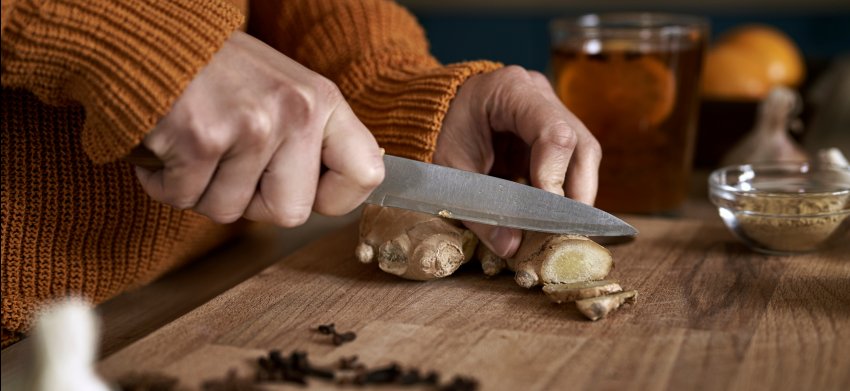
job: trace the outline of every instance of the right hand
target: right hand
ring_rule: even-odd
[[[289,227],[304,224],[312,210],[325,215],[341,215],[353,210],[382,182],[384,174],[382,153],[372,135],[357,118],[333,83],[247,34],[235,32],[205,68],[201,70],[174,104],[171,110],[145,138],[142,143],[162,160],[164,168],[153,171],[136,166],[136,174],[144,189],[152,198],[181,209],[191,209],[220,223],[230,223],[242,217]],[[322,163],[329,169],[319,178]]]

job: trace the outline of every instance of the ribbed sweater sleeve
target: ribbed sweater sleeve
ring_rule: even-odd
[[[443,119],[451,101],[460,85],[472,75],[497,69],[501,65],[487,61],[474,61],[443,66],[429,54],[428,45],[424,32],[415,19],[406,9],[390,1],[378,0],[293,0],[289,1],[251,0],[249,31],[282,52],[337,83],[347,100],[363,123],[369,128],[380,144],[389,153],[425,161],[431,160]]]
[[[242,23],[243,17],[237,9],[222,0],[4,0],[2,8],[2,87],[28,89],[47,104],[56,105],[78,104],[85,108],[86,118],[81,138],[83,147],[89,157],[97,163],[109,162],[123,156],[134,147],[167,111],[192,78],[211,58],[231,33]]]

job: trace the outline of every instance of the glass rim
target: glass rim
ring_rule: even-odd
[[[658,30],[672,28],[707,30],[709,26],[708,18],[690,14],[659,12],[599,12],[597,13],[589,13],[576,16],[566,16],[556,18],[550,21],[549,26],[550,32],[605,29],[605,30],[618,31]]]
[[[718,168],[710,173],[708,179],[709,187],[711,191],[717,190],[738,196],[748,197],[753,196],[773,198],[788,198],[832,196],[841,196],[850,193],[850,186],[831,191],[805,192],[781,192],[765,190],[743,190],[728,183],[725,179],[729,174],[749,172],[754,173],[768,171],[783,171],[789,174],[807,174],[814,171],[821,172],[834,172],[850,174],[850,167],[825,164],[817,164],[809,162],[774,162],[770,163],[761,163],[734,165]]]

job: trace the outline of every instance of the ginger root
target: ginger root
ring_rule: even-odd
[[[631,290],[629,291],[621,292],[607,295],[589,298],[576,301],[576,306],[580,312],[593,321],[603,318],[626,302],[631,304],[635,303],[637,296],[637,291]]]
[[[608,280],[601,280],[597,281],[586,281],[562,284],[548,284],[543,286],[544,293],[555,303],[563,303],[592,298],[612,293],[621,292],[622,288],[617,282]]]
[[[477,256],[482,263],[482,268],[487,275],[495,275],[505,267],[516,272],[515,279],[520,286],[527,288],[543,284],[560,284],[604,279],[613,267],[613,258],[608,250],[586,237],[574,235],[558,235],[526,231],[519,249],[513,258],[500,261],[498,257],[483,246],[480,246]]]
[[[431,215],[393,208],[384,208],[370,205],[364,209],[360,225],[360,242],[355,251],[357,259],[366,264],[377,259],[380,269],[407,279],[424,280],[444,277],[451,274],[474,255],[479,259],[485,274],[491,277],[506,268],[515,271],[515,281],[526,289],[537,285],[567,283],[604,279],[613,267],[613,260],[609,251],[586,237],[571,235],[557,235],[526,231],[516,256],[510,259],[501,259],[484,246],[478,246],[478,239],[472,232],[462,227],[459,222]]]
[[[381,270],[407,279],[418,280],[427,280],[444,277],[453,273],[458,267],[473,257],[478,241],[477,237],[470,231],[462,227],[458,222],[431,215],[406,210],[368,205],[364,209],[360,225],[360,242],[355,251],[356,258],[363,263],[370,263],[376,259]]]

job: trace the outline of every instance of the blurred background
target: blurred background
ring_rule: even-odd
[[[789,119],[790,136],[812,150],[824,147],[840,147],[846,155],[850,150],[850,87],[850,0],[719,0],[699,2],[686,2],[674,0],[424,0],[398,0],[414,13],[425,28],[436,57],[444,63],[478,59],[489,59],[519,65],[551,75],[549,23],[553,18],[609,11],[657,11],[698,15],[707,18],[711,24],[709,46],[738,27],[755,24],[774,28],[796,48],[804,70],[800,80],[786,83],[802,97],[803,108],[795,113],[795,119]],[[721,164],[721,158],[755,126],[758,103],[766,97],[767,91],[736,91],[732,88],[717,96],[703,96],[695,161],[697,167],[711,168]],[[721,74],[732,74],[740,69],[734,67],[720,68]]]

